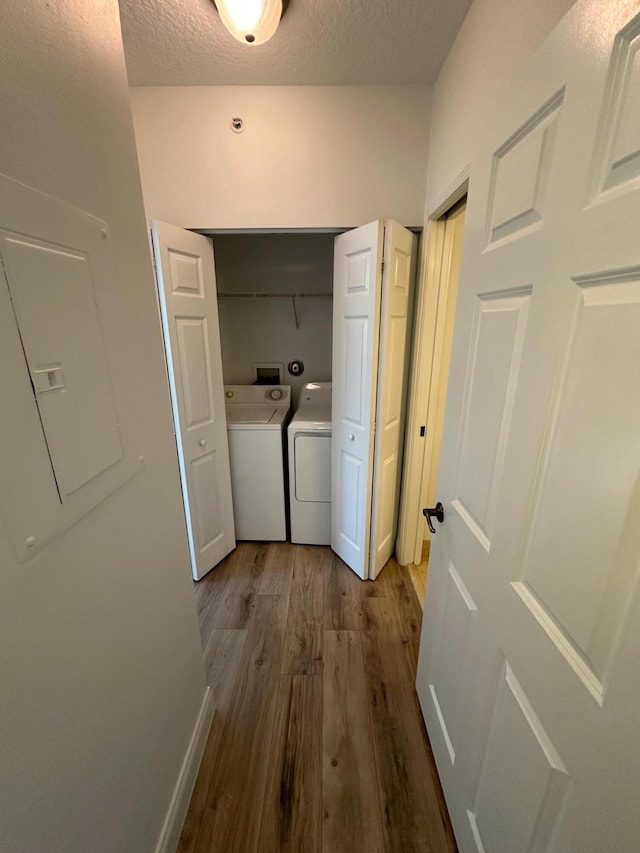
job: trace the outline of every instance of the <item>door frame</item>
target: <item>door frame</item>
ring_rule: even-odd
[[[438,334],[438,310],[443,269],[443,250],[445,234],[446,214],[468,193],[470,165],[467,165],[425,214],[423,237],[421,242],[417,282],[405,433],[405,445],[401,485],[401,497],[396,545],[396,558],[401,565],[421,563],[424,525],[421,511],[429,481],[430,455],[426,453],[427,437],[421,435],[421,427],[429,428],[433,423],[436,413],[429,410],[439,365],[439,354],[435,351]]]

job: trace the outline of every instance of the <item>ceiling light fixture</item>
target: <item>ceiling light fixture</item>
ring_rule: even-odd
[[[288,4],[287,0],[242,0],[213,0],[223,23],[232,36],[242,43],[254,45],[263,44],[273,36]]]

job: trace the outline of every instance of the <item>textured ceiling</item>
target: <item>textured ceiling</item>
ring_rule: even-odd
[[[292,0],[276,34],[268,43],[255,47],[241,45],[225,31],[211,0],[120,0],[120,10],[130,85],[321,85],[426,83],[434,81],[472,0]]]

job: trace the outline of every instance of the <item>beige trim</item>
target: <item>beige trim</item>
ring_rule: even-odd
[[[435,335],[428,406],[426,443],[424,453],[420,499],[421,506],[435,506],[438,499],[437,484],[443,433],[448,381],[461,259],[466,203],[459,203],[454,210],[446,217]],[[423,524],[423,536],[418,535],[416,542],[416,551],[423,548],[421,539],[430,540],[432,535]]]
[[[396,547],[397,561],[403,565],[421,562],[424,525],[421,512],[423,500],[429,485],[425,470],[428,459],[430,467],[433,451],[434,405],[437,399],[436,388],[432,386],[437,375],[440,387],[441,362],[439,346],[443,343],[443,331],[437,328],[446,307],[446,288],[440,293],[444,273],[448,284],[450,257],[445,251],[446,214],[466,195],[469,182],[469,173],[467,168],[455,181],[425,219],[424,239],[421,246],[410,373],[401,498]],[[421,426],[427,427],[427,434],[424,438],[419,435]]]

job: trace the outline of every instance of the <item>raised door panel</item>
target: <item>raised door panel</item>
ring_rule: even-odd
[[[172,294],[183,296],[203,298],[205,294],[204,289],[204,282],[201,257],[171,247],[168,251]]]
[[[371,274],[372,252],[371,247],[364,247],[348,253],[345,256],[344,296],[350,296],[369,293],[371,285]]]
[[[560,92],[539,110],[498,149],[494,156],[485,242],[488,247],[527,234],[542,226],[549,173],[556,132],[557,123],[564,92]]]
[[[391,273],[390,280],[393,293],[392,299],[400,299],[399,305],[406,304],[411,286],[411,270],[412,262],[411,241],[409,247],[402,245],[393,245],[390,258],[385,258],[385,263],[390,263],[391,267]]]
[[[365,382],[367,371],[368,341],[368,317],[349,316],[344,319],[344,363],[337,368],[342,371],[344,395],[341,401],[343,420],[348,422],[348,426],[364,429],[368,426],[368,420],[367,401],[369,397],[369,391]]]
[[[490,550],[495,501],[499,485],[517,380],[526,325],[530,290],[510,294],[500,293],[477,296],[460,435],[456,496],[452,505],[486,551]]]
[[[596,147],[593,196],[636,188],[640,177],[640,115],[637,106],[640,95],[640,21],[635,19],[616,36],[610,63],[607,86],[601,112],[598,139]]]
[[[395,522],[397,511],[397,505],[395,499],[395,487],[398,469],[398,451],[393,451],[388,456],[380,461],[378,476],[380,494],[376,528],[376,552],[393,551],[393,539],[395,532]]]
[[[207,453],[191,462],[191,473],[192,493],[194,497],[195,533],[195,546],[198,554],[204,554],[208,548],[215,545],[224,535],[223,522],[221,511],[221,498],[219,493],[220,473],[217,469],[217,455],[215,451]]]
[[[402,378],[404,371],[407,334],[407,318],[406,311],[402,316],[391,315],[387,325],[387,339],[385,343],[385,369],[395,381],[390,381],[382,400],[382,419],[379,426],[386,432],[399,430],[402,412],[403,392],[403,385]],[[392,440],[397,440],[394,435]]]
[[[375,532],[376,536],[375,549],[380,561],[387,560],[393,549],[396,527],[398,504],[397,492],[401,449],[401,431],[403,408],[403,380],[405,364],[407,317],[403,316],[391,316],[386,324],[387,334],[384,344],[385,361],[383,375],[392,378],[384,387],[381,402],[381,422],[376,425],[377,434],[376,440],[381,442],[380,452],[376,456],[376,465],[378,469],[376,476],[377,494],[374,499],[378,503]],[[409,266],[402,262],[401,271],[407,279],[403,288],[394,282],[393,287],[406,293],[409,286]],[[407,254],[397,253],[403,261]],[[406,297],[403,304],[406,309]]]
[[[448,566],[438,619],[437,644],[430,667],[431,676],[429,690],[451,764],[455,764],[461,713],[461,692],[466,682],[473,648],[478,614],[478,609],[472,597],[451,561]],[[456,667],[450,666],[450,660],[456,660]]]
[[[184,400],[184,417],[183,428],[188,431],[213,421],[214,404],[211,371],[211,358],[209,350],[209,338],[206,317],[184,317],[176,316],[175,321],[176,326],[177,356],[180,367]]]
[[[570,778],[560,756],[508,663],[503,659],[486,737],[484,755],[472,804],[467,813],[472,835],[479,853],[508,850],[512,853],[541,853],[550,849],[551,843],[562,819],[564,801],[569,789]]]
[[[362,500],[366,484],[364,480],[363,462],[352,455],[343,451],[341,461],[341,479],[339,492],[340,500],[340,505],[343,509],[339,516],[341,523],[340,528],[336,531],[337,537],[346,539],[349,545],[359,553],[363,552],[364,538],[360,523],[363,511]]]
[[[636,530],[640,528],[640,430],[640,268],[611,274],[582,277],[574,282],[575,307],[572,327],[568,335],[563,369],[547,430],[538,482],[534,490],[532,521],[527,533],[523,564],[515,588],[595,695],[602,702],[607,672],[622,623],[638,584],[638,562],[632,556]]]

